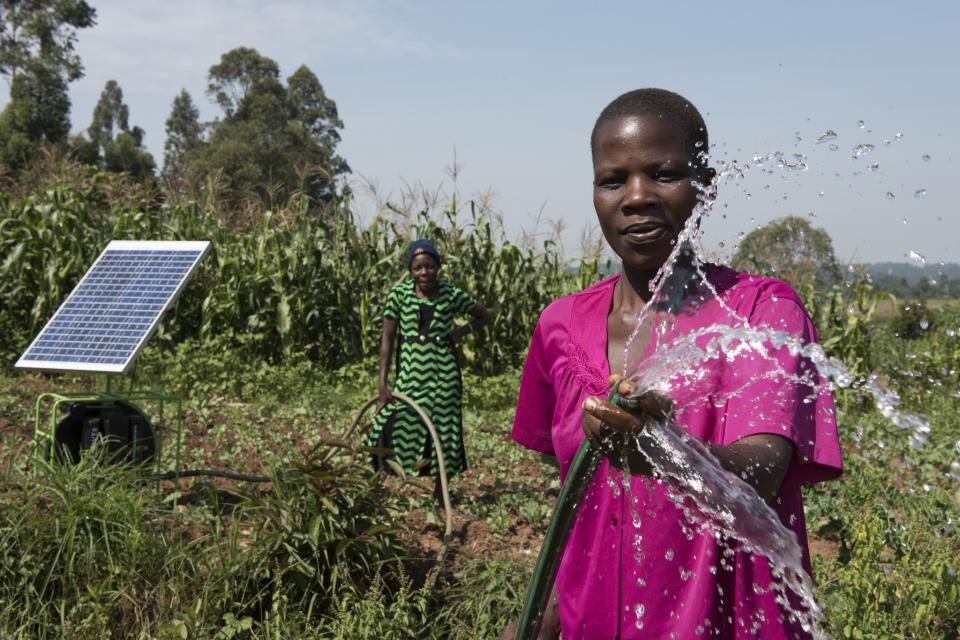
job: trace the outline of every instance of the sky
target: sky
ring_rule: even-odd
[[[719,199],[704,224],[704,246],[719,258],[732,254],[740,235],[784,215],[802,215],[829,232],[841,262],[907,261],[913,251],[930,263],[960,261],[960,219],[952,193],[957,167],[960,47],[954,32],[960,21],[960,3],[867,1],[786,3],[748,0],[734,3],[566,2],[426,2],[390,0],[166,0],[162,2],[94,0],[98,26],[79,32],[77,47],[87,74],[71,86],[73,129],[85,129],[103,85],[112,78],[120,84],[134,124],[145,129],[148,149],[162,162],[165,122],[174,96],[185,87],[208,120],[219,114],[205,94],[207,70],[229,49],[246,45],[277,61],[285,77],[305,63],[319,78],[345,123],[340,151],[351,166],[356,190],[373,183],[382,199],[398,199],[409,184],[469,197],[489,192],[511,239],[550,227],[543,220],[562,221],[564,247],[576,256],[583,231],[596,233],[588,139],[596,115],[614,97],[635,87],[658,86],[682,93],[702,111],[709,127],[714,165],[735,159],[753,166],[744,179],[721,183]],[[803,155],[807,170],[797,172],[751,161],[778,152]],[[374,198],[361,194],[356,208],[367,217],[376,210]],[[447,172],[455,157],[461,169],[455,185]],[[838,135],[831,143],[815,141],[827,129]],[[873,149],[855,159],[854,147],[872,143]]]

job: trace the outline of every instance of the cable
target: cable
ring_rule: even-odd
[[[198,469],[200,470],[191,470],[173,471],[149,476],[148,480],[160,481],[163,480],[172,480],[180,478],[199,477],[218,477],[245,482],[252,482],[259,483],[272,482],[275,478],[268,476],[256,476],[227,471]]]

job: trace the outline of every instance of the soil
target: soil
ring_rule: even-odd
[[[534,462],[523,462],[510,469],[512,478],[528,479],[523,487],[498,483],[497,473],[482,461],[473,459],[471,468],[452,482],[453,516],[451,537],[446,557],[454,567],[469,557],[496,558],[521,562],[532,567],[546,531],[546,522],[533,526],[510,509],[508,525],[495,532],[486,519],[471,512],[465,505],[494,505],[506,492],[532,492],[552,504],[558,492],[550,488],[542,466]],[[204,420],[190,410],[185,413],[183,450],[198,460],[214,460],[227,447],[241,444],[237,430],[228,428],[231,419],[226,412],[251,406],[242,403],[222,402]],[[445,514],[438,504],[434,511],[423,507],[413,509],[405,519],[407,540],[415,554],[426,560],[436,558],[443,548]],[[213,494],[226,513],[243,492],[269,490],[269,483],[252,487],[243,487],[232,481],[219,478],[187,479],[179,481],[181,508],[188,508],[190,504],[208,501]],[[14,448],[27,452],[33,435],[33,411],[20,418],[0,415],[0,450]],[[37,394],[54,389],[54,382],[46,376],[18,378],[18,386],[4,391],[13,394],[31,409]],[[236,456],[229,465],[230,470],[245,474],[266,475],[270,472],[263,464],[261,451],[237,445]],[[809,542],[810,554],[835,559],[839,548],[835,541],[811,537]],[[303,455],[313,447],[299,430],[290,430],[289,443]],[[422,488],[408,487],[407,491],[419,492],[421,504],[430,504],[432,480],[424,479]],[[214,440],[206,436],[209,431],[221,425],[227,425]],[[247,415],[258,427],[269,428],[266,420]],[[224,465],[211,464],[203,466],[216,468]],[[173,482],[166,484],[173,491]]]

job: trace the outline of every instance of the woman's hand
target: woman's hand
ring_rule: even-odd
[[[378,393],[376,409],[379,412],[388,401],[394,399],[388,388],[388,374],[393,352],[393,347],[397,332],[398,326],[398,319],[390,317],[384,317],[383,324],[381,342],[378,361]]]
[[[514,640],[516,636],[517,628],[517,622],[518,621],[514,620],[505,627],[498,637],[498,640]]]
[[[386,403],[394,399],[392,394],[389,389],[385,387],[380,387],[377,398],[376,411],[379,412],[383,407]]]
[[[583,405],[582,427],[588,439],[596,446],[605,453],[614,465],[621,466],[625,456],[632,473],[646,475],[651,473],[651,464],[640,452],[626,446],[625,438],[614,435],[639,433],[654,421],[662,421],[672,416],[673,402],[668,397],[653,391],[646,391],[636,398],[626,399],[636,391],[636,384],[618,375],[612,375],[609,380],[612,389],[616,385],[617,394],[625,400],[618,404],[608,399],[604,399],[593,396],[587,398]]]
[[[559,613],[556,597],[556,587],[554,587],[554,594],[549,605],[544,612],[539,631],[537,635],[537,640],[559,640],[561,631]],[[519,620],[514,620],[505,627],[498,637],[498,640],[515,640],[517,633]]]

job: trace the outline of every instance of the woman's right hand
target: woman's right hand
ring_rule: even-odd
[[[379,412],[383,407],[386,403],[394,399],[393,395],[387,387],[383,387],[379,389],[377,398],[376,411]]]
[[[584,401],[582,426],[586,436],[592,443],[603,451],[615,466],[620,467],[625,455],[631,471],[636,474],[649,475],[651,471],[650,462],[638,451],[624,449],[622,438],[609,438],[615,432],[622,434],[638,433],[647,427],[650,422],[667,419],[672,415],[673,403],[668,397],[653,391],[648,391],[635,398],[636,407],[628,409],[609,400],[591,396]],[[636,384],[615,374],[610,379],[611,387],[618,384],[617,391],[623,397],[628,397],[636,391]]]

